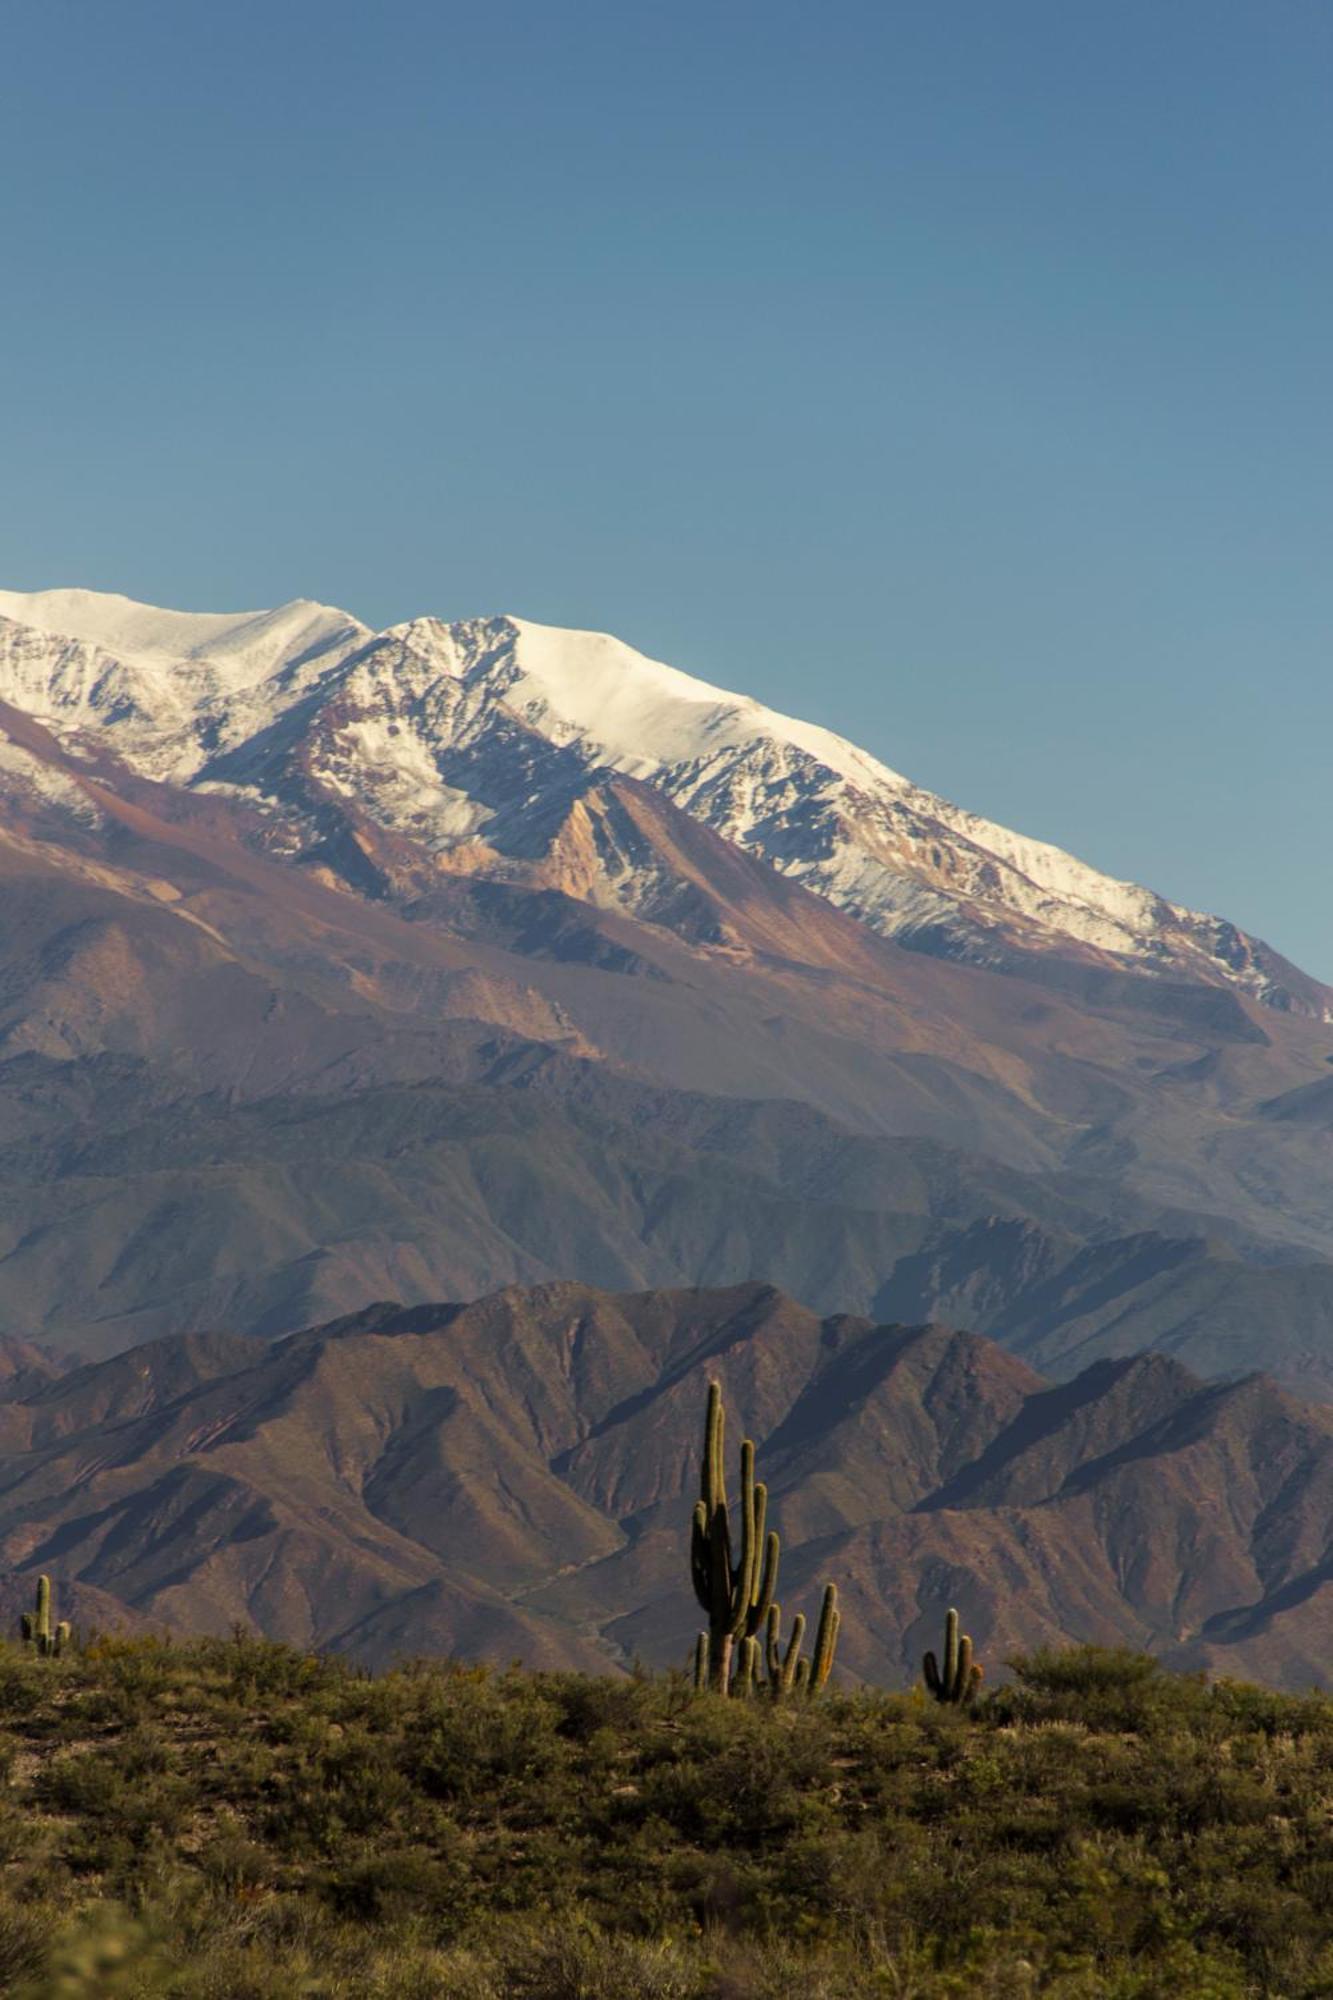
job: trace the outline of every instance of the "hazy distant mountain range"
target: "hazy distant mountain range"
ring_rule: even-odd
[[[394,1299],[406,1307],[559,1281],[655,1295],[687,1287],[777,1286],[817,1314],[962,1327],[997,1341],[1021,1362],[969,1348],[1031,1396],[1033,1376],[1114,1383],[1079,1371],[1153,1347],[1203,1377],[1263,1368],[1306,1396],[1333,1397],[1333,994],[1252,938],[945,805],[837,738],[645,660],[611,639],[498,619],[368,630],[348,615],[306,602],[250,617],[196,617],[75,591],[0,596],[0,1332],[92,1358],[162,1336],[172,1345],[116,1364],[108,1383],[179,1367],[192,1409],[198,1368],[252,1384],[259,1432],[275,1417],[298,1342],[267,1359],[247,1345]],[[371,1650],[468,1638],[514,1650],[518,1627],[565,1658],[584,1623],[598,1658],[622,1643],[595,1611],[532,1609],[565,1523],[584,1561],[615,1560],[625,1634],[658,1648],[649,1577],[617,1552],[648,1503],[570,1486],[562,1453],[580,1451],[609,1408],[575,1386],[570,1414],[535,1443],[533,1521],[551,1545],[473,1619],[404,1500],[393,1531],[427,1551],[353,1598]],[[169,1613],[166,1584],[118,1582],[109,1549],[155,1545],[176,1517],[157,1432],[129,1427],[105,1464],[57,1460],[37,1481],[18,1399],[0,1489],[24,1497],[0,1522],[7,1563],[68,1560],[89,1590]],[[1053,1626],[1149,1632],[1163,1645],[1239,1644],[1238,1608],[1287,1587],[1323,1604],[1312,1512],[1289,1570],[1270,1562],[1248,1528],[1188,1618],[1127,1582],[1051,1598]],[[179,1586],[189,1616],[250,1614],[292,1634],[308,1629],[227,1544],[235,1493],[222,1489]],[[377,1520],[405,1465],[464,1462],[450,1403],[426,1397],[380,1470],[351,1485]],[[1104,1547],[1107,1524],[1081,1487],[1040,1516]],[[844,1500],[796,1538],[869,1534],[888,1504],[874,1460],[872,1513],[851,1523]],[[887,1557],[847,1633],[898,1630]],[[502,1573],[508,1526],[480,1520],[466,1588]],[[964,1457],[910,1485],[940,1535]],[[370,1376],[320,1405],[330,1440],[373,1398]],[[563,1368],[556,1329],[533,1307],[533,1374]],[[281,1524],[289,1518],[247,1459],[236,1477]],[[977,1501],[949,1586],[982,1557]],[[1185,1466],[1169,1425],[1145,1451],[1156,1465]],[[66,1375],[30,1407],[56,1411],[86,1378]],[[1320,1491],[1304,1457],[1280,1513]],[[1256,1446],[1282,1459],[1290,1408]],[[1286,1673],[1307,1641],[1285,1636],[1271,1656]],[[660,1393],[656,1360],[625,1394]],[[320,1607],[308,1630],[352,1640]],[[107,1535],[76,1511],[97,1492]],[[763,1441],[764,1399],[743,1413]],[[1180,1408],[1213,1409],[1196,1385]]]
[[[1301,1404],[1262,1377],[1209,1386],[1162,1356],[1101,1362],[1056,1386],[989,1341],[941,1327],[894,1327],[847,1315],[820,1320],[770,1287],[614,1296],[565,1283],[502,1293],[472,1306],[380,1307],[278,1343],[212,1335],[174,1338],[43,1380],[30,1359],[0,1386],[0,1539],[10,1614],[26,1586],[13,1564],[57,1570],[62,1606],[82,1621],[225,1631],[239,1617],[301,1645],[334,1646],[375,1662],[429,1650],[595,1669],[685,1663],[696,1624],[683,1532],[697,1487],[704,1382],[720,1375],[732,1410],[758,1437],[784,1547],[780,1592],[789,1610],[815,1605],[825,1576],[841,1584],[843,1673],[894,1684],[912,1677],[950,1602],[960,1606],[994,1678],[1012,1651],[1073,1637],[1149,1647],[1176,1664],[1305,1685],[1326,1675],[1333,1410]]]

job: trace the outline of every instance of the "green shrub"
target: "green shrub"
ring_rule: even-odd
[[[183,1646],[105,1641],[34,1671],[0,1651],[0,1991],[76,1993],[80,1952],[114,1992],[197,2000],[517,2000],[550,1992],[687,1995],[692,2000],[776,2000],[789,1994],[1079,2000],[1280,1994],[1299,2000],[1333,1992],[1333,1702],[1175,1676],[1136,1656],[1093,1649],[1034,1655],[967,1716],[915,1697],[867,1693],[785,1705],[694,1700],[679,1679],[603,1679],[423,1666],[375,1677],[244,1636]]]

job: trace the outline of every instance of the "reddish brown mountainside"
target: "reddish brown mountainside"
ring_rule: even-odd
[[[1064,1639],[1125,1641],[1185,1664],[1301,1685],[1322,1679],[1333,1649],[1328,1523],[1333,1517],[1333,1411],[1300,1403],[1261,1377],[1210,1385],[1160,1356],[1101,1362],[1055,1386],[988,1340],[938,1326],[879,1326],[862,1317],[819,1318],[768,1286],[615,1296],[568,1283],[503,1291],[469,1306],[377,1307],[281,1342],[195,1337],[153,1343],[44,1382],[17,1375],[0,1390],[0,1558],[19,1598],[36,1569],[52,1570],[65,1597],[93,1621],[119,1603],[132,1621],[224,1630],[239,1617],[274,1635],[380,1659],[427,1649],[615,1670],[638,1655],[658,1665],[683,1661],[695,1627],[683,1555],[706,1379],[720,1376],[735,1418],[756,1438],[784,1541],[782,1596],[793,1609],[832,1576],[844,1590],[843,1669],[890,1685],[907,1679],[948,1602],[956,1602],[993,1671],[1013,1649]]]
[[[5,1331],[91,1355],[209,1326],[279,1335],[384,1297],[423,1301],[570,1276],[618,1291],[769,1278],[816,1309],[978,1326],[1052,1374],[1151,1345],[1208,1374],[1263,1364],[1302,1392],[1333,1393],[1333,1182],[1327,1138],[1329,1029],[1225,990],[1051,958],[1005,974],[901,949],[629,779],[596,772],[560,779],[474,876],[340,807],[322,844],[292,860],[288,824],[233,796],[150,783],[85,745],[76,757],[29,716],[0,717],[43,783],[0,790],[0,1263]]]

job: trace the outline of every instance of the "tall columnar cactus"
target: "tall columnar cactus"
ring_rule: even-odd
[[[776,1586],[780,1545],[776,1532],[765,1533],[768,1489],[754,1477],[755,1455],[753,1442],[747,1439],[741,1444],[741,1492],[739,1512],[739,1551],[734,1549],[724,1470],[724,1415],[720,1385],[715,1381],[709,1385],[702,1468],[701,1497],[694,1510],[690,1565],[696,1596],[709,1621],[706,1675],[715,1692],[730,1693],[735,1643],[753,1638],[765,1623]]]
[[[48,1657],[59,1656],[71,1643],[71,1627],[68,1621],[60,1621],[53,1629],[51,1619],[51,1585],[49,1576],[40,1575],[37,1582],[34,1612],[21,1614],[20,1628],[23,1642],[34,1647],[39,1656]]]
[[[767,1488],[755,1479],[755,1445],[746,1438],[741,1446],[740,1548],[735,1552],[724,1475],[724,1414],[720,1384],[711,1382],[708,1393],[700,1499],[694,1510],[691,1544],[691,1573],[697,1599],[709,1618],[709,1630],[698,1634],[693,1671],[695,1689],[749,1695],[761,1687],[777,1701],[793,1691],[818,1694],[829,1680],[840,1621],[835,1586],[826,1587],[811,1660],[800,1657],[807,1620],[798,1614],[785,1653],[781,1643],[781,1610],[774,1600],[781,1552],[777,1533],[766,1530]]]
[[[983,1678],[984,1669],[972,1659],[972,1642],[969,1636],[959,1634],[959,1613],[951,1607],[947,1612],[943,1669],[941,1669],[933,1651],[927,1651],[923,1661],[923,1672],[927,1690],[938,1702],[954,1705],[966,1705],[972,1701]]]

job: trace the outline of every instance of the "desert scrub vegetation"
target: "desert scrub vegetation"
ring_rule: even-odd
[[[843,1996],[1024,1996],[1315,1996],[1333,1992],[1333,1701],[1172,1676],[1139,1656],[1083,1649],[1018,1661],[1012,1681],[964,1707],[915,1695],[827,1692],[817,1704],[697,1696],[686,1675],[618,1680],[429,1664],[371,1676],[339,1662],[243,1637],[186,1644],[104,1641],[49,1657],[0,1645],[0,1992],[32,2000],[602,2000],[843,2000]]]

